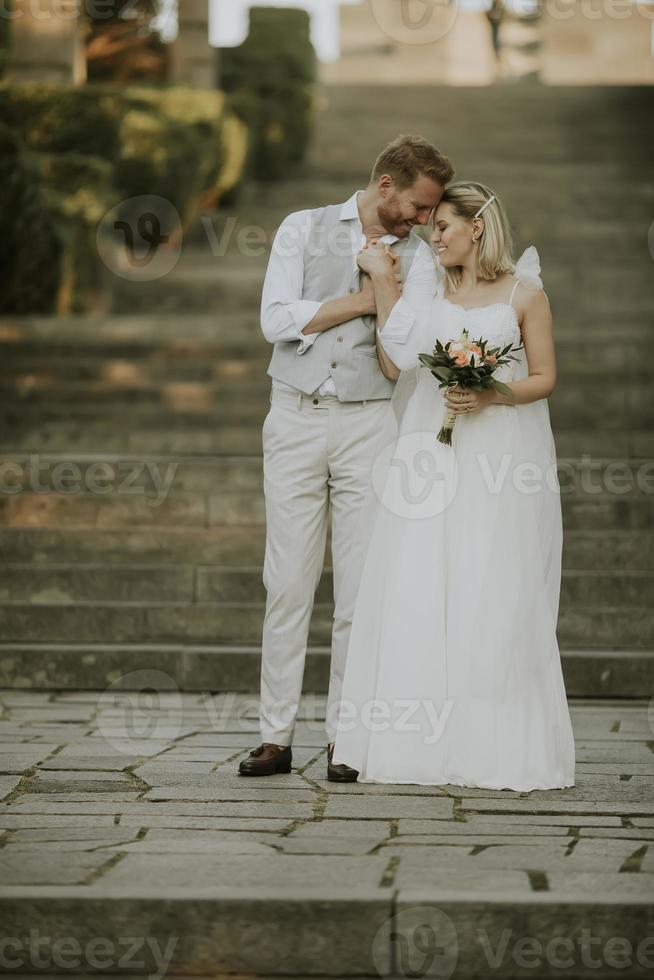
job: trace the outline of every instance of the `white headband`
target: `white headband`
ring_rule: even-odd
[[[496,200],[496,196],[492,195],[481,207],[474,216],[474,218],[478,218],[491,203]]]

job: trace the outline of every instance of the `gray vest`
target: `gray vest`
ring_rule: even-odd
[[[297,355],[298,341],[275,343],[267,374],[310,395],[331,375],[339,401],[389,399],[393,393],[396,383],[383,376],[376,351],[376,316],[363,316],[319,333],[311,347],[301,355]],[[340,220],[341,205],[332,205],[312,211],[312,223],[304,253],[304,278],[302,299],[325,302],[359,290],[353,283],[353,256],[351,247],[349,223]],[[421,239],[414,232],[390,246],[400,256],[402,281],[405,281]]]

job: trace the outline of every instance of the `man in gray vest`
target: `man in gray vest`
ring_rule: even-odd
[[[263,629],[260,720],[262,744],[240,763],[239,772],[250,777],[291,771],[291,747],[301,692],[314,595],[322,572],[331,502],[334,613],[326,728],[329,780],[354,781],[359,773],[344,765],[333,765],[332,757],[347,649],[359,578],[365,556],[365,543],[357,532],[375,458],[397,375],[385,361],[376,326],[377,307],[371,281],[363,273],[366,243],[381,241],[395,254],[395,274],[387,284],[389,316],[382,334],[398,342],[406,341],[420,311],[428,308],[437,286],[436,263],[429,247],[412,229],[427,223],[453,173],[450,162],[423,138],[401,136],[378,156],[367,189],[355,193],[346,203],[291,214],[280,226],[273,244],[262,295],[262,331],[274,348],[268,371],[272,379],[271,406],[262,429],[267,533],[263,580],[268,596]]]

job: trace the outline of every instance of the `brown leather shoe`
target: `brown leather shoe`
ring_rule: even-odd
[[[264,743],[251,752],[248,758],[242,761],[239,766],[239,774],[246,776],[260,776],[291,772],[292,752],[290,746],[283,747],[270,743]]]
[[[333,764],[334,743],[328,746],[328,762],[327,777],[328,781],[341,782],[354,782],[358,779],[359,771],[344,764]]]

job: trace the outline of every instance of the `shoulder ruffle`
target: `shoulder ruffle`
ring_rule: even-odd
[[[543,289],[543,282],[540,276],[541,268],[540,258],[537,249],[533,245],[526,248],[522,255],[516,263],[514,270],[514,275],[523,283],[534,288]]]

